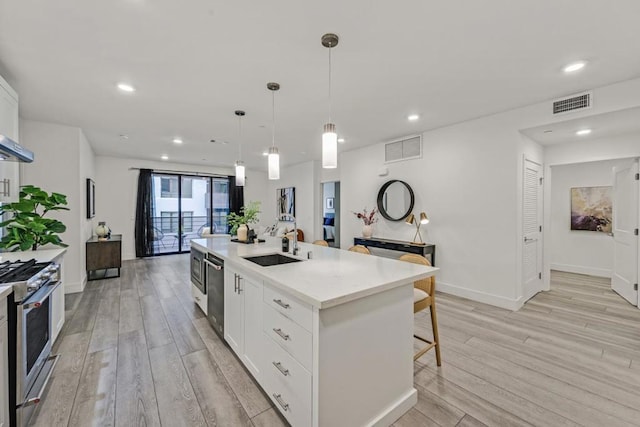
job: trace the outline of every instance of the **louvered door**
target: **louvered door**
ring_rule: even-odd
[[[523,189],[523,246],[522,253],[523,259],[522,263],[523,281],[523,295],[525,300],[529,299],[542,289],[542,196],[541,165],[525,159],[524,164]]]

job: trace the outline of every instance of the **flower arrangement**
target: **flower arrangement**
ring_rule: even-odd
[[[352,212],[358,219],[362,219],[365,226],[371,225],[377,222],[378,218],[375,216],[378,211],[375,208],[371,210],[371,212],[367,212],[366,208],[361,212]]]

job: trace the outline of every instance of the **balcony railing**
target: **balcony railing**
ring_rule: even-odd
[[[178,217],[153,217],[154,239],[154,248],[156,253],[176,252],[180,250],[185,251],[190,249],[190,239],[201,237],[204,234],[226,234],[228,230],[226,213],[214,213],[213,218],[213,229],[211,229],[208,216],[184,216],[181,223]]]

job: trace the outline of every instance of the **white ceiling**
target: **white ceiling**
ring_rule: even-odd
[[[161,154],[168,154],[172,162],[229,165],[237,158],[238,122],[232,111],[244,108],[244,157],[249,167],[262,168],[267,161],[260,154],[271,142],[271,97],[265,86],[268,81],[278,81],[282,87],[276,95],[277,142],[284,165],[320,157],[320,134],[328,116],[328,51],[319,43],[322,33],[337,32],[341,42],[333,51],[333,116],[339,134],[348,140],[340,149],[350,149],[640,76],[640,0],[553,0],[363,1],[301,1],[123,0],[101,1],[71,0],[1,0],[0,5],[0,64],[21,96],[21,117],[82,127],[98,154],[158,160]],[[589,65],[576,75],[563,75],[561,67],[577,59],[588,59]],[[121,94],[114,86],[124,80],[139,89],[133,94]],[[410,124],[405,118],[410,113],[420,113],[421,119]],[[186,143],[176,147],[170,140],[180,135]],[[210,138],[232,142],[226,145],[210,144]],[[127,141],[118,137],[128,133]]]
[[[578,118],[531,128],[520,131],[533,140],[543,145],[552,145],[570,142],[583,141],[594,139],[601,139],[618,135],[640,133],[640,107],[635,107],[607,113]],[[576,135],[576,131],[589,129],[593,132],[587,135]]]

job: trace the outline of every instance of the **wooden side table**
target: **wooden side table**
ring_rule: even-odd
[[[100,240],[95,236],[87,240],[86,245],[86,267],[88,280],[93,280],[120,277],[121,261],[121,247],[122,235],[116,234],[111,236],[108,240]]]

